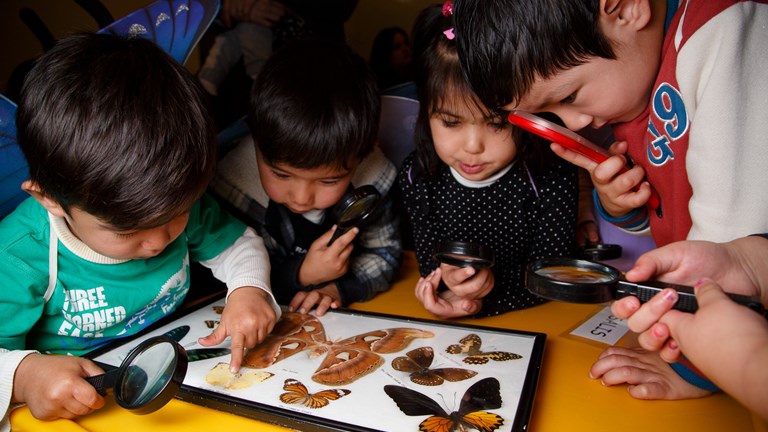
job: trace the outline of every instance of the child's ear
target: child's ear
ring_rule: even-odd
[[[39,184],[31,180],[27,180],[22,183],[21,188],[28,193],[40,203],[47,210],[55,216],[64,217],[66,213],[61,205],[55,200],[44,193]]]
[[[651,10],[650,0],[600,0],[601,9],[600,20],[604,25],[608,23],[637,31],[641,30],[646,27],[651,20],[652,8]]]

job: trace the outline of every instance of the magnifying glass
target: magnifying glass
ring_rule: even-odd
[[[678,291],[679,299],[672,308],[686,312],[695,312],[698,308],[693,288],[689,286],[677,285],[659,281],[631,282],[624,280],[620,271],[613,267],[598,262],[568,258],[545,258],[530,263],[526,270],[526,288],[535,295],[551,300],[575,303],[604,303],[628,296],[636,296],[643,304],[665,288],[672,288]],[[765,316],[765,310],[759,298],[729,293],[725,293],[733,300]]]
[[[513,110],[508,116],[508,121],[514,125],[534,134],[563,146],[582,155],[595,162],[600,163],[604,161],[610,157],[610,153],[606,150],[574,132],[566,128],[535,115],[523,111]],[[647,204],[653,210],[661,217],[662,212],[659,197],[655,189],[651,188],[651,195]]]
[[[616,244],[594,243],[587,243],[587,244],[578,248],[576,256],[581,259],[595,261],[602,261],[621,258],[622,252],[622,247]]]
[[[473,242],[453,241],[446,241],[438,244],[432,257],[442,263],[460,267],[473,267],[477,269],[487,268],[493,266],[494,262],[494,255],[492,250],[488,247]]]
[[[377,189],[371,185],[363,185],[347,193],[336,206],[334,212],[337,227],[327,245],[328,247],[339,237],[355,226],[361,226],[377,209],[381,200],[381,196]]]
[[[85,378],[89,383],[93,385],[100,394],[107,395],[108,390],[112,392],[118,405],[137,414],[149,414],[161,408],[174,397],[183,382],[187,369],[188,362],[185,350],[174,340],[166,336],[158,336],[148,339],[132,349],[119,367],[103,374]]]

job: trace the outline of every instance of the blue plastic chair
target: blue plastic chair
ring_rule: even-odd
[[[220,0],[160,0],[132,13],[97,32],[145,38],[153,41],[180,63],[184,64],[199,41],[217,15],[220,7]],[[20,189],[21,183],[29,178],[28,167],[21,151],[16,142],[16,128],[15,123],[16,105],[0,93],[0,220],[12,211],[28,195]]]
[[[9,213],[23,200],[28,196],[21,188],[21,183],[29,178],[27,165],[23,155],[16,142],[16,128],[15,123],[16,105],[4,96],[0,94],[0,220]]]

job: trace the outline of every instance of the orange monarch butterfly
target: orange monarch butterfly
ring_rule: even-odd
[[[477,372],[471,370],[460,368],[430,368],[434,357],[434,350],[430,347],[422,347],[407,352],[406,356],[396,357],[392,362],[392,367],[396,370],[410,373],[410,377],[411,381],[417,384],[428,386],[434,386],[442,384],[446,380],[453,382],[461,381],[476,376]]]
[[[499,428],[505,420],[498,415],[484,410],[500,408],[502,404],[499,381],[495,378],[485,378],[470,386],[461,399],[458,411],[448,414],[436,401],[421,393],[401,386],[389,385],[384,386],[384,391],[392,398],[403,413],[410,416],[431,415],[419,424],[419,430],[425,432],[440,432],[463,431],[475,429],[484,432],[492,432]]]
[[[351,391],[346,389],[329,389],[320,391],[316,393],[310,393],[304,384],[295,379],[287,379],[284,383],[283,389],[287,391],[279,396],[280,400],[285,403],[292,404],[302,404],[311,409],[321,408],[329,404],[329,401],[338,399],[351,393]]]
[[[515,360],[523,357],[519,354],[501,351],[496,351],[484,352],[480,350],[482,343],[481,338],[476,334],[471,334],[461,339],[458,344],[454,344],[447,347],[446,352],[452,354],[467,354],[467,357],[462,360],[466,363],[475,365],[488,363],[489,359],[500,361]]]

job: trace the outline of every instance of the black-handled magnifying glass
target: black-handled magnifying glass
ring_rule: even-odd
[[[459,267],[473,267],[477,269],[487,268],[493,266],[495,261],[493,252],[490,248],[480,244],[472,242],[456,241],[445,241],[438,244],[432,257],[442,263]]]
[[[334,211],[334,215],[337,227],[327,245],[328,247],[339,237],[354,227],[359,227],[375,213],[381,201],[381,196],[377,189],[371,185],[363,185],[347,193],[339,202],[336,206]]]
[[[695,312],[698,308],[693,288],[689,286],[678,285],[658,281],[630,282],[624,279],[621,272],[616,268],[600,263],[570,258],[545,258],[530,263],[526,270],[526,287],[530,292],[546,299],[574,303],[604,303],[628,296],[636,296],[643,304],[665,288],[672,288],[678,291],[679,298],[673,308],[686,312]],[[729,293],[725,293],[733,300],[765,316],[765,310],[759,298]]]
[[[620,258],[622,255],[622,247],[616,244],[598,243],[587,243],[587,244],[578,248],[577,251],[576,256],[581,259],[593,261],[602,261],[616,259]]]
[[[186,352],[177,342],[166,336],[156,336],[148,339],[131,350],[119,367],[103,374],[85,378],[88,382],[92,384],[100,394],[105,395],[112,392],[118,405],[136,414],[149,414],[161,408],[175,396],[183,381],[186,374],[188,363]]]

